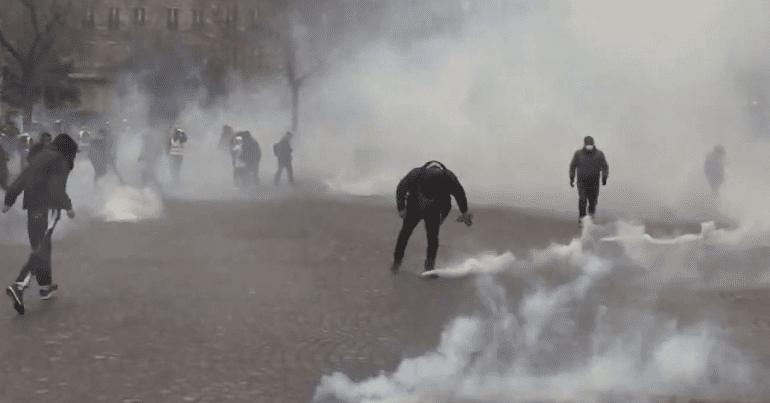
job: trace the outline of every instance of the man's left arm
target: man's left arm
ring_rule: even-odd
[[[607,162],[604,153],[601,154],[602,166],[602,180],[604,185],[606,185],[608,177],[609,171],[608,163]]]
[[[466,214],[468,210],[466,194],[463,187],[460,183],[458,178],[451,172],[447,172],[448,175],[451,182],[450,189],[450,193],[455,199],[462,214]]]

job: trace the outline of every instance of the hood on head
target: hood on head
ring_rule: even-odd
[[[77,154],[78,150],[78,145],[72,137],[65,133],[57,135],[53,142],[54,149],[60,152],[68,159],[71,171],[74,167],[74,159]]]

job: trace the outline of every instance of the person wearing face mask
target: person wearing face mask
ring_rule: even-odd
[[[601,177],[602,185],[606,186],[608,175],[608,165],[604,153],[595,147],[594,140],[591,136],[584,137],[584,147],[575,152],[570,166],[570,186],[575,187],[575,180],[576,176],[579,196],[579,224],[582,228],[582,221],[586,214],[586,206],[587,208],[593,222],[599,191],[599,182]]]

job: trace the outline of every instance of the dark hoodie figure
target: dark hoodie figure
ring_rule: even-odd
[[[280,142],[274,144],[273,149],[274,153],[278,160],[279,167],[274,180],[275,185],[278,185],[284,168],[286,169],[290,184],[294,185],[293,169],[292,164],[292,158],[291,154],[293,151],[290,145],[290,141],[292,137],[292,132],[287,132]]]
[[[102,137],[96,137],[91,140],[88,150],[88,157],[92,164],[95,172],[94,179],[94,183],[100,178],[107,174],[108,158],[108,151],[107,140]]]
[[[588,212],[593,220],[596,210],[599,192],[600,177],[603,185],[606,185],[608,177],[608,165],[604,153],[595,147],[593,138],[587,135],[584,139],[584,147],[576,151],[570,165],[570,186],[573,188],[577,170],[577,181],[579,197],[579,224],[582,228],[582,220],[586,215],[586,205],[588,205]]]
[[[33,145],[30,150],[27,156],[27,161],[31,162],[34,157],[41,151],[44,149],[52,149],[52,138],[51,134],[47,132],[42,132],[40,141]]]
[[[396,194],[397,208],[403,224],[397,239],[391,271],[395,273],[400,269],[409,237],[419,222],[424,220],[427,237],[427,252],[424,267],[426,272],[434,269],[439,243],[439,229],[451,210],[451,195],[455,198],[462,215],[458,218],[458,222],[463,222],[468,226],[472,225],[472,215],[468,213],[467,199],[463,188],[455,174],[438,161],[430,161],[423,166],[412,170],[398,184]]]
[[[174,184],[179,184],[181,175],[181,169],[183,161],[184,151],[184,145],[187,141],[187,136],[181,129],[177,128],[167,142],[167,151],[170,159],[172,176]]]
[[[719,195],[719,190],[725,179],[725,159],[726,153],[724,147],[718,144],[707,157],[704,166],[705,174],[714,195]]]
[[[75,218],[71,200],[66,192],[67,179],[74,166],[74,161],[78,151],[77,143],[68,134],[60,134],[54,139],[52,148],[41,150],[20,175],[8,188],[2,212],[6,213],[13,205],[20,194],[24,192],[23,209],[27,209],[28,221],[28,232],[32,255],[19,274],[15,283],[7,288],[6,292],[11,299],[17,312],[24,314],[24,308],[22,296],[24,289],[28,287],[33,274],[40,286],[40,299],[48,299],[57,291],[58,286],[52,283],[51,262],[51,235],[53,228],[48,229],[48,216],[52,209],[56,215],[57,222],[61,210],[66,210],[69,218]]]
[[[236,187],[250,186],[257,186],[259,183],[259,166],[261,158],[261,150],[257,141],[251,135],[248,131],[238,132],[234,140],[232,151],[234,170],[234,176]]]
[[[220,149],[223,149],[229,146],[231,147],[233,146],[232,142],[235,135],[233,129],[229,125],[224,125],[222,131],[220,139],[219,144]]]

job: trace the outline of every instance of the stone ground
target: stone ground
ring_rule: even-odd
[[[26,293],[27,315],[18,316],[4,296],[0,311],[0,402],[308,402],[320,376],[342,368],[355,379],[394,369],[402,358],[435,347],[444,324],[458,313],[475,309],[475,287],[472,280],[429,280],[418,277],[426,239],[421,225],[410,242],[404,271],[394,277],[388,270],[400,222],[394,207],[352,197],[343,201],[301,194],[282,200],[255,202],[202,202],[168,201],[162,219],[137,223],[92,222],[54,242],[54,278],[61,292],[51,301],[38,301],[36,284]],[[456,209],[441,229],[440,262],[485,250],[523,255],[529,248],[544,248],[552,242],[567,243],[580,232],[573,221],[507,208],[475,207],[473,228],[453,222]],[[765,341],[770,334],[770,292],[761,289],[664,294],[657,304],[658,309],[683,318],[694,318],[706,312],[736,330],[736,337],[759,357],[770,357]],[[27,245],[0,245],[0,272],[9,284],[28,255]],[[647,225],[650,233],[699,232],[699,223]]]

